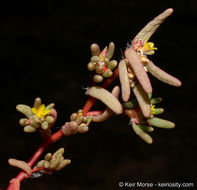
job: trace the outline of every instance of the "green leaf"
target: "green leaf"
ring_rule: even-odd
[[[123,108],[126,109],[133,109],[134,107],[138,105],[137,100],[135,99],[130,101],[129,101],[125,103],[123,103]]]
[[[141,129],[147,132],[151,132],[154,131],[154,128],[150,126],[143,125],[139,124],[141,125],[138,125]]]
[[[164,111],[164,109],[162,108],[155,108],[154,111],[154,113],[152,114],[157,115],[162,114]]]
[[[132,124],[133,129],[136,134],[147,143],[150,144],[152,144],[153,141],[150,135],[148,135],[145,131],[140,128],[142,127],[140,127],[136,124]]]
[[[151,104],[157,104],[162,102],[162,98],[152,98],[151,100]]]
[[[151,125],[156,127],[170,129],[170,128],[174,128],[175,126],[175,124],[173,122],[166,120],[155,117],[154,118],[148,119],[148,121]]]

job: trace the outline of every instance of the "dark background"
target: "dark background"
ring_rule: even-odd
[[[18,125],[18,120],[23,116],[14,109],[17,104],[22,103],[32,106],[34,98],[40,96],[45,104],[55,102],[59,117],[53,131],[58,130],[68,119],[70,114],[83,106],[88,97],[87,97],[83,88],[91,85],[91,75],[86,66],[90,58],[89,45],[95,41],[103,48],[112,40],[116,45],[115,58],[119,60],[127,44],[145,24],[167,8],[172,7],[174,11],[173,15],[165,21],[151,39],[159,49],[151,58],[154,63],[168,72],[180,78],[183,83],[181,88],[171,87],[151,77],[155,97],[160,96],[164,99],[162,106],[167,111],[160,117],[176,122],[176,128],[171,130],[157,129],[151,134],[155,142],[150,146],[136,136],[129,125],[129,119],[125,116],[117,116],[103,123],[91,125],[90,131],[86,134],[79,134],[64,138],[48,148],[46,152],[54,151],[63,146],[66,150],[65,157],[72,160],[72,164],[63,170],[52,175],[47,175],[37,179],[28,179],[22,183],[22,189],[43,189],[52,190],[56,189],[77,190],[99,190],[104,189],[109,190],[118,189],[118,181],[138,182],[196,182],[197,177],[196,128],[196,96],[195,92],[196,82],[196,62],[197,4],[196,0],[183,1],[179,0],[151,1],[127,0],[103,1],[105,0],[71,1],[40,0],[42,1],[7,1],[0,4],[0,101],[1,105],[0,126],[0,161],[1,165],[0,180],[0,187],[5,188],[11,178],[17,175],[19,169],[9,166],[7,160],[11,157],[27,161],[41,141],[39,134],[23,134],[23,128]]]

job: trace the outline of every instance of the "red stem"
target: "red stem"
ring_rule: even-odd
[[[38,159],[42,154],[46,148],[50,145],[55,142],[62,137],[63,137],[63,133],[62,133],[61,129],[55,133],[49,138],[41,144],[29,160],[28,163],[30,166],[31,167],[33,166]],[[18,178],[19,182],[23,181],[24,178],[28,177],[26,173],[22,171],[15,177],[15,178],[10,181],[10,185],[9,186],[7,189],[8,190],[12,190],[13,188],[13,183],[16,178],[17,180]]]
[[[38,148],[32,156],[28,162],[28,164],[31,166],[29,167],[33,167],[33,166],[45,150],[48,146],[60,139],[64,136],[61,130],[61,129],[55,133],[50,137],[43,142]],[[25,172],[21,171],[16,177],[11,180],[10,179],[10,183],[7,189],[8,190],[19,190],[20,188],[20,182],[22,182],[25,178],[29,177]],[[90,96],[83,108],[83,116],[85,116],[91,108],[96,101],[96,99]],[[105,88],[110,85],[113,81],[114,80],[118,77],[118,67],[115,71],[114,69],[114,74],[104,82],[103,83],[101,86],[104,88]],[[19,187],[18,189],[14,188],[16,182],[18,183],[19,180]],[[99,114],[98,111],[94,111],[94,114]]]
[[[91,111],[86,114],[86,116],[95,116],[100,115],[105,111],[101,110],[96,110],[98,111]]]

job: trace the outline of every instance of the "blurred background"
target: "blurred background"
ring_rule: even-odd
[[[84,88],[91,86],[91,73],[87,70],[86,66],[90,58],[89,46],[94,42],[99,44],[102,49],[112,41],[116,44],[115,57],[119,61],[127,45],[145,24],[167,8],[172,7],[174,11],[173,15],[165,21],[150,40],[158,47],[158,51],[150,58],[156,65],[180,79],[184,83],[180,89],[165,84],[150,76],[154,90],[153,97],[163,97],[162,106],[166,112],[159,117],[176,122],[176,128],[171,130],[157,129],[152,133],[154,143],[149,145],[142,141],[133,131],[126,116],[117,116],[105,122],[91,125],[90,131],[86,134],[79,134],[64,138],[49,147],[45,153],[54,151],[61,147],[65,148],[65,158],[71,159],[72,163],[63,170],[52,175],[44,175],[40,178],[28,179],[22,183],[21,190],[42,189],[53,190],[57,189],[76,190],[110,190],[119,189],[118,181],[141,182],[196,182],[197,161],[196,122],[196,72],[197,66],[196,62],[197,4],[196,0],[170,0],[160,1],[116,0],[112,1],[96,0],[82,1],[48,0],[30,1],[7,1],[1,2],[0,11],[0,99],[1,104],[0,125],[0,161],[1,165],[0,180],[0,188],[6,188],[10,179],[17,175],[20,170],[8,165],[7,161],[10,157],[27,161],[41,142],[40,134],[25,134],[22,127],[18,125],[18,120],[24,116],[15,110],[15,106],[20,103],[32,106],[35,97],[41,97],[44,104],[55,103],[58,114],[58,120],[52,131],[57,131],[68,119],[70,114],[82,108],[87,99]]]

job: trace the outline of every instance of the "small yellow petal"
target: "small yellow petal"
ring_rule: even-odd
[[[147,43],[149,39],[149,37],[148,37],[145,42],[144,45],[144,47]]]
[[[38,110],[43,112],[45,109],[45,105],[43,104],[40,106],[39,106]]]
[[[51,110],[44,110],[43,114],[44,116],[48,114],[48,112],[49,114]]]
[[[155,110],[155,105],[151,104],[151,113],[154,114]]]
[[[32,110],[33,113],[36,114],[37,114],[37,110],[38,112],[37,108],[33,107]]]

